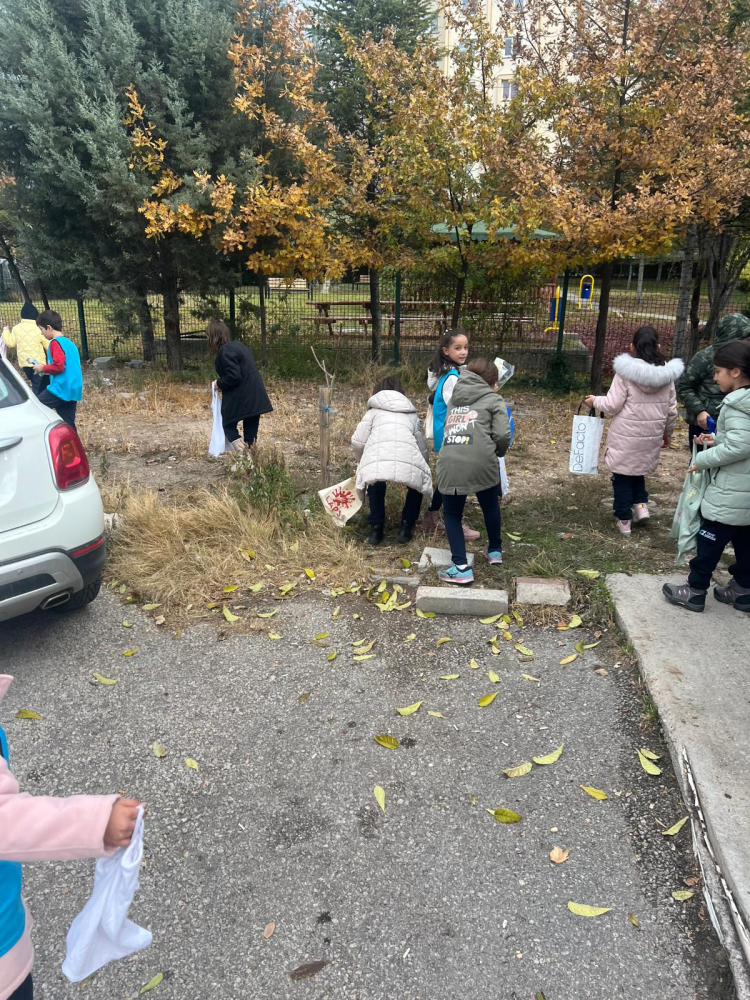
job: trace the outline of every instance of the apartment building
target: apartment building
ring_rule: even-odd
[[[508,100],[516,93],[516,85],[514,81],[516,62],[514,55],[514,39],[508,36],[505,40],[505,49],[503,63],[498,72],[493,91],[493,98],[496,105]],[[445,22],[444,15],[437,13],[437,27],[439,46],[444,54],[442,58],[442,70],[446,75],[451,73],[451,62],[449,52],[457,42],[454,31]],[[495,29],[500,21],[500,5],[497,0],[485,0],[485,12],[491,28]],[[520,4],[521,0],[514,0],[515,4]],[[500,1],[505,7],[505,0]]]

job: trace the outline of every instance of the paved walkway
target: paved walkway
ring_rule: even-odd
[[[145,862],[133,917],[155,933],[152,947],[132,959],[107,966],[85,989],[64,982],[60,970],[67,929],[91,890],[91,863],[27,866],[26,887],[37,924],[37,1000],[133,1000],[157,972],[166,976],[148,1000],[529,1000],[540,990],[550,1000],[729,1000],[734,997],[728,965],[705,912],[688,827],[675,839],[661,835],[685,810],[658,731],[644,735],[634,673],[609,639],[566,665],[578,641],[593,642],[591,621],[570,633],[529,625],[511,630],[536,656],[529,664],[501,637],[499,656],[487,644],[494,631],[472,619],[419,620],[412,609],[385,615],[359,597],[328,598],[311,592],[282,604],[264,592],[241,603],[279,612],[254,636],[208,625],[183,630],[180,637],[108,592],[81,614],[28,618],[0,627],[0,669],[17,677],[0,709],[21,787],[37,795],[123,790],[148,802]],[[515,780],[501,772],[565,743],[561,759]],[[636,750],[645,744],[662,755],[663,775],[651,778],[639,765]],[[568,912],[570,901],[614,909],[591,920]],[[485,811],[501,806],[518,811],[522,822],[503,826]],[[329,961],[314,978],[296,982],[290,975],[299,965]],[[372,658],[354,663],[352,642],[377,639]],[[401,749],[384,749],[372,739],[383,732],[400,738]],[[571,851],[568,860],[555,866],[548,857],[554,845]],[[688,902],[675,902],[672,892],[692,885],[698,891]],[[581,784],[607,791],[607,801],[596,801],[581,790]],[[113,686],[91,685],[93,670],[119,681]],[[395,709],[425,700],[417,713],[402,719]],[[14,718],[25,707],[43,716],[37,723]],[[377,784],[386,791],[385,815],[372,794]],[[322,632],[332,633],[326,649],[310,644]],[[168,756],[157,760],[150,747],[158,739]],[[493,705],[479,708],[479,698],[497,691]]]
[[[750,617],[718,603],[710,594],[703,615],[671,607],[660,594],[663,582],[684,582],[684,573],[676,572],[667,576],[635,575],[612,575],[607,582],[615,603],[618,620],[638,656],[645,681],[659,712],[676,770],[680,773],[687,802],[694,800],[687,773],[690,769],[702,808],[710,844],[737,906],[732,918],[737,932],[735,944],[750,963],[750,837]],[[719,898],[726,895],[717,879],[716,887]],[[695,824],[697,838],[702,839],[700,821]]]

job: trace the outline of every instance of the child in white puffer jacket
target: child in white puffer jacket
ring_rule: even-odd
[[[384,537],[386,485],[389,481],[407,486],[407,494],[401,517],[401,524],[397,539],[400,544],[407,544],[412,538],[414,526],[418,518],[423,496],[430,500],[433,494],[432,477],[428,459],[429,454],[414,404],[407,398],[399,379],[389,375],[376,385],[368,402],[368,411],[357,427],[350,441],[359,461],[356,477],[356,487],[359,492],[367,488],[370,510],[368,521],[371,527],[369,544],[378,546]]]

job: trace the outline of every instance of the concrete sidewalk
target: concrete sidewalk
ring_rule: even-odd
[[[693,819],[694,835],[709,889],[712,880],[715,891],[711,893],[723,931],[735,940],[725,941],[738,976],[738,961],[743,967],[750,985],[750,851],[750,617],[718,603],[710,594],[703,615],[670,606],[660,593],[664,582],[684,581],[684,572],[666,576],[616,574],[606,580],[615,603],[617,619],[639,659],[644,680],[657,707],[675,767]],[[695,791],[700,801],[710,850],[706,852],[695,802]],[[728,893],[710,858],[711,850],[729,889]],[[731,913],[733,928],[726,917]],[[696,788],[691,788],[690,773]]]

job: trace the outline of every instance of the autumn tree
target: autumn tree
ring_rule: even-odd
[[[370,42],[381,43],[387,34],[396,51],[412,54],[421,38],[434,29],[435,16],[430,0],[325,0],[311,0],[309,5],[315,15],[314,28],[315,50],[319,65],[316,81],[316,96],[325,104],[342,139],[337,148],[337,159],[350,195],[335,213],[337,228],[347,239],[352,250],[354,266],[369,266],[372,328],[372,352],[375,359],[379,359],[381,330],[380,270],[394,259],[389,247],[378,238],[379,211],[377,205],[380,195],[376,150],[390,119],[390,109],[379,102],[356,54],[362,45]]]
[[[744,24],[731,31],[734,0],[595,0],[527,0],[522,9],[518,101],[547,137],[538,180],[520,192],[526,208],[543,214],[551,228],[560,233],[571,259],[602,263],[601,293],[592,368],[592,389],[599,391],[614,261],[624,256],[653,255],[667,250],[694,222],[715,231],[735,213],[748,183],[746,119],[738,112],[739,97],[748,90],[747,38]]]
[[[312,279],[341,272],[342,267],[328,212],[342,185],[333,150],[337,136],[324,106],[313,96],[316,67],[310,39],[311,14],[292,0],[241,0],[235,32],[227,49],[234,85],[231,104],[237,119],[250,130],[243,161],[247,176],[241,182],[228,173],[212,173],[198,162],[175,165],[174,151],[165,136],[165,123],[141,102],[136,88],[130,88],[127,123],[131,136],[133,168],[151,180],[151,194],[141,206],[148,238],[161,241],[178,234],[209,242],[224,256],[240,256],[263,290],[267,274]],[[268,360],[264,297],[261,293],[262,359]]]
[[[403,266],[418,257],[439,272],[451,274],[456,284],[451,324],[458,324],[466,283],[473,266],[490,273],[507,269],[513,263],[533,263],[538,250],[530,234],[542,221],[537,214],[522,211],[516,194],[519,181],[527,175],[525,164],[536,162],[540,139],[515,100],[503,100],[501,76],[506,35],[512,34],[516,15],[510,5],[498,25],[489,25],[483,0],[445,0],[439,5],[455,40],[448,57],[451,72],[445,73],[435,38],[422,39],[411,54],[399,50],[389,35],[380,43],[367,39],[357,57],[365,72],[377,108],[387,112],[385,131],[373,155],[380,178],[377,205],[379,212],[377,233],[398,245]],[[497,233],[514,225],[517,241],[512,243]],[[444,235],[435,234],[438,225]]]

